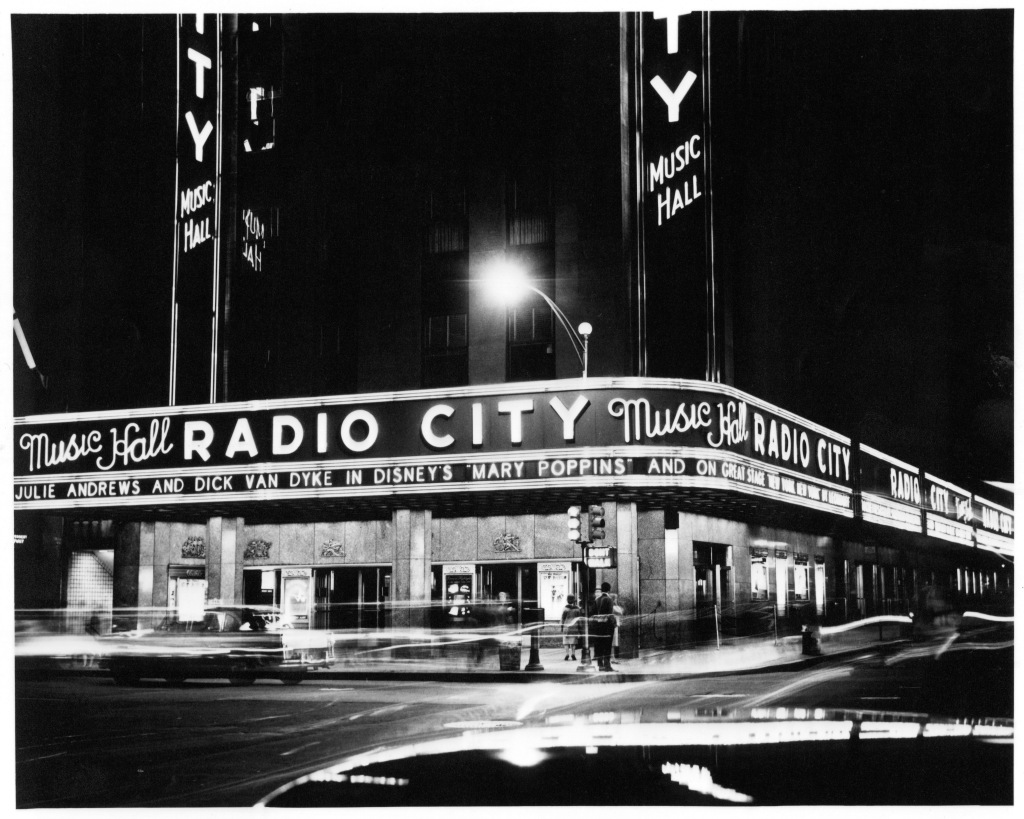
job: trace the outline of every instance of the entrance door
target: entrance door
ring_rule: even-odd
[[[364,629],[381,630],[389,627],[389,619],[390,612],[389,605],[391,589],[391,572],[389,568],[380,567],[360,569],[360,614],[359,627]]]
[[[711,640],[721,635],[726,614],[725,608],[731,600],[729,585],[728,546],[716,544],[706,544],[694,543],[694,584],[698,639]],[[732,613],[728,612],[730,624],[732,624]]]
[[[333,631],[353,630],[358,628],[359,590],[359,569],[332,568],[314,570],[316,595],[314,603],[314,627],[321,629],[329,629]]]
[[[370,630],[386,628],[386,606],[390,592],[390,572],[387,568],[371,567],[339,567],[314,570],[315,584],[314,627],[333,631]]]
[[[207,583],[206,579],[183,577],[173,577],[169,579],[168,596],[168,607],[175,612],[179,621],[200,621],[204,619],[207,591]]]
[[[819,617],[824,617],[825,613],[826,599],[825,574],[825,566],[822,564],[816,564],[814,574],[815,596],[815,604]]]

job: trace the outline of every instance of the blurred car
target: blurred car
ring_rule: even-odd
[[[261,609],[238,606],[219,606],[205,609],[200,616],[186,618],[172,612],[153,628],[140,628],[114,633],[100,639],[110,673],[118,684],[133,684],[144,678],[163,678],[170,682],[180,682],[190,678],[226,678],[234,685],[252,684],[259,677],[275,677],[288,684],[298,684],[309,669],[331,665],[334,659],[333,638],[326,632],[279,628],[279,619]]]

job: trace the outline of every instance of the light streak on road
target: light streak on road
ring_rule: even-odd
[[[809,674],[802,678],[774,690],[741,702],[739,707],[748,708],[753,708],[762,706],[804,689],[813,687],[827,681],[850,676],[854,669],[848,665],[833,669],[826,669]]]

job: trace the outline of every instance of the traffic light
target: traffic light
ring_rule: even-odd
[[[578,542],[581,538],[581,508],[578,506],[571,506],[568,510],[568,540]]]
[[[596,505],[591,505],[588,510],[588,514],[590,519],[589,532],[589,540],[593,541],[600,540],[605,538],[605,526],[604,507]]]

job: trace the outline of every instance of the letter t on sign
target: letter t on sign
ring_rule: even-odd
[[[667,54],[674,54],[678,52],[678,22],[681,15],[677,13],[661,12],[652,14],[654,19],[662,19],[666,20],[667,43]]]

